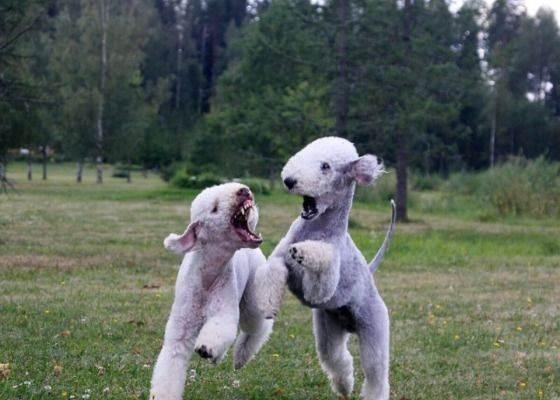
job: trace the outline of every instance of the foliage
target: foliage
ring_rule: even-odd
[[[539,217],[560,217],[560,163],[549,163],[542,157],[532,160],[516,157],[494,168],[479,175],[480,179],[478,196],[490,202],[501,215],[527,215]]]
[[[470,196],[473,200],[480,204],[489,203],[500,216],[521,215],[527,215],[535,217],[560,217],[560,164],[556,162],[548,162],[543,156],[531,161],[521,157],[513,157],[498,165],[494,168],[480,173],[468,173],[464,172],[452,174],[443,186],[446,192]]]
[[[175,173],[170,180],[170,184],[175,187],[181,188],[196,189],[201,189],[223,183],[225,181],[218,176],[210,172],[203,173],[198,175],[192,175],[188,174],[186,170],[182,169],[178,169]]]
[[[270,182],[263,179],[255,178],[240,178],[242,179],[237,179],[237,181],[244,184],[248,186],[255,195],[268,195],[272,194],[272,190]]]
[[[439,175],[433,174],[427,175],[429,174],[413,174],[411,178],[411,185],[414,190],[421,191],[431,191],[438,190],[442,183],[443,179]]]

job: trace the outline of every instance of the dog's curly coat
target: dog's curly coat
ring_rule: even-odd
[[[263,240],[253,232],[258,220],[258,212],[248,187],[237,183],[230,183],[204,189],[191,204],[191,223],[182,235],[170,234],[164,241],[165,247],[179,254],[185,254],[177,278],[174,301],[166,327],[163,346],[154,369],[151,385],[150,400],[182,400],[187,367],[194,349],[202,357],[218,362],[222,360],[231,344],[235,341],[234,364],[236,369],[245,365],[264,344],[272,329],[272,320],[268,320],[260,313],[255,300],[255,272],[260,268],[264,268],[266,260],[262,252],[257,248]],[[240,332],[236,339],[239,326]]]
[[[279,243],[267,261],[267,268],[259,270],[256,277],[258,302],[264,313],[270,318],[274,317],[279,308],[286,283],[294,295],[304,304],[313,308],[313,321],[317,352],[323,368],[330,378],[334,392],[344,397],[349,396],[353,389],[353,360],[346,346],[350,332],[358,335],[362,367],[366,376],[361,395],[365,400],[385,400],[389,398],[389,322],[388,311],[375,285],[371,274],[377,268],[389,243],[395,220],[395,209],[393,203],[393,216],[383,244],[372,262],[368,265],[348,233],[348,221],[356,183],[364,185],[371,184],[384,172],[382,164],[372,155],[359,156],[353,144],[343,138],[327,137],[314,141],[292,157],[283,168],[282,177],[290,192],[304,196],[303,212],[292,224],[286,235]]]

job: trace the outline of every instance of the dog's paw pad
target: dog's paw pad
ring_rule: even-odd
[[[203,345],[198,348],[194,350],[199,354],[199,356],[206,359],[210,359],[213,358],[213,353],[211,349],[207,348],[207,346]]]
[[[292,265],[295,263],[302,265],[305,259],[302,249],[298,249],[295,245],[289,248],[289,256],[290,260],[289,261]]]

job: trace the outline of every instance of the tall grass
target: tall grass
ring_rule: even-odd
[[[548,162],[542,156],[534,160],[529,160],[519,157],[512,157],[505,162],[489,170],[479,173],[460,173],[452,175],[445,185],[445,191],[472,196],[478,202],[491,204],[497,213],[503,216],[510,215],[522,215],[540,217],[560,217],[560,164]]]
[[[482,174],[479,191],[481,196],[489,200],[500,214],[505,215],[560,216],[560,164],[548,162],[542,157],[532,161],[517,157],[511,159],[507,162]]]

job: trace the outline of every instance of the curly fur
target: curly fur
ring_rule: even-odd
[[[313,142],[289,159],[282,171],[282,178],[291,193],[313,198],[315,212],[312,216],[304,212],[292,224],[286,235],[279,243],[267,261],[268,268],[259,271],[256,278],[258,283],[257,299],[264,313],[271,318],[275,316],[280,306],[285,285],[305,305],[313,308],[313,325],[317,351],[322,367],[329,377],[334,391],[345,398],[351,394],[354,384],[352,358],[346,347],[349,333],[357,333],[365,379],[361,394],[365,400],[385,400],[389,398],[389,322],[388,311],[375,285],[371,272],[379,263],[391,237],[394,221],[394,215],[384,243],[370,267],[348,234],[348,220],[356,184],[370,185],[384,173],[383,167],[372,154],[359,157],[353,144],[345,139],[334,137],[325,137]]]
[[[191,222],[183,235],[171,234],[164,241],[165,248],[180,254],[185,254],[177,277],[174,300],[166,327],[163,346],[153,372],[150,395],[150,400],[182,400],[187,367],[193,352],[216,363],[223,359],[228,349],[234,343],[234,368],[241,368],[254,356],[266,341],[272,329],[272,321],[265,319],[258,309],[255,297],[255,272],[264,266],[266,259],[258,248],[250,248],[232,231],[231,222],[232,214],[239,202],[238,193],[243,188],[250,196],[250,190],[245,186],[234,182],[206,189],[198,195],[191,205]],[[255,205],[248,217],[248,225],[254,230],[258,220],[258,213]]]

